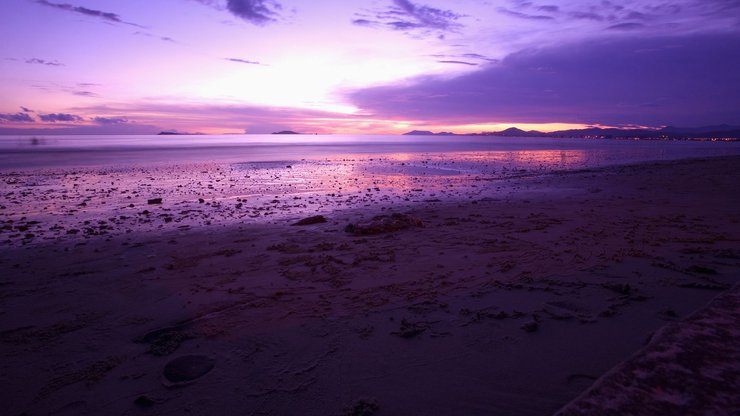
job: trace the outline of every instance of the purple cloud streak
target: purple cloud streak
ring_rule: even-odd
[[[388,8],[381,11],[374,12],[372,17],[368,16],[360,15],[356,19],[352,20],[352,23],[359,26],[378,27],[385,27],[393,30],[406,31],[417,29],[444,31],[455,31],[463,26],[456,21],[464,16],[451,10],[446,10],[418,4],[416,4],[408,0],[393,0],[393,5]]]
[[[50,66],[63,66],[63,64],[56,61],[51,61],[43,59],[35,58],[32,58],[25,60],[25,63],[30,64],[36,64]]]
[[[258,61],[254,61],[237,58],[224,58],[224,60],[225,60],[238,63],[253,65],[264,65]]]
[[[0,113],[0,122],[34,122],[35,120],[27,113],[25,108],[23,108],[24,112],[14,113],[16,114],[4,113]]]
[[[53,3],[46,0],[34,0],[38,4],[58,9],[70,12],[86,15],[86,16],[95,17],[113,23],[117,23],[130,25],[140,27],[144,27],[137,24],[124,21],[118,14],[88,8],[80,6],[76,6],[65,3]]]
[[[54,123],[57,122],[80,122],[84,120],[83,118],[77,115],[72,114],[60,113],[53,113],[49,114],[40,114],[39,117],[41,121]]]

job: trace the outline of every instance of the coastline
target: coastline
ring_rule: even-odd
[[[133,413],[143,406],[155,414],[229,412],[288,414],[339,414],[355,405],[377,406],[379,414],[551,414],[589,387],[594,380],[641,348],[652,332],[691,314],[738,281],[740,220],[740,156],[636,164],[469,182],[463,190],[447,195],[444,188],[424,190],[424,196],[409,201],[375,190],[378,196],[339,205],[337,210],[290,209],[261,224],[243,223],[232,217],[222,223],[163,228],[131,225],[103,234],[59,234],[62,239],[2,246],[0,266],[9,272],[0,284],[4,304],[0,320],[0,351],[5,358],[1,369],[12,382],[2,390],[12,413]],[[207,356],[216,364],[211,371],[188,386],[169,388],[162,384],[162,370],[173,358],[193,354]],[[347,223],[364,223],[391,211],[422,220],[424,226],[373,236],[353,236],[343,231]],[[327,216],[327,223],[295,228],[289,224],[314,211]],[[174,214],[190,208],[153,206],[151,210],[170,208]]]

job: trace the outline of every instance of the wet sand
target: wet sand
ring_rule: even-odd
[[[598,378],[642,348],[660,328],[682,320],[740,281],[740,157],[723,157],[549,173],[548,168],[485,172],[472,155],[453,161],[445,159],[403,160],[363,156],[341,160],[276,162],[272,164],[159,166],[151,168],[12,172],[3,176],[0,244],[0,340],[2,396],[10,414],[290,414],[313,415],[477,414],[550,415],[586,390]],[[367,224],[377,215],[401,214],[424,224],[377,235],[358,236],[344,231],[347,224]],[[302,226],[290,225],[311,215],[323,215],[328,222]]]

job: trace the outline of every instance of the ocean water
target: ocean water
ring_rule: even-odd
[[[478,170],[483,166],[505,166],[509,169],[538,167],[542,169],[573,169],[639,162],[728,155],[740,155],[740,142],[706,141],[679,141],[496,137],[464,136],[316,135],[208,135],[92,136],[0,136],[0,170],[7,171],[47,168],[150,166],[154,165],[210,162],[236,164],[283,162],[377,155],[396,160],[446,159],[453,160],[460,156],[466,161],[455,167],[456,171]]]

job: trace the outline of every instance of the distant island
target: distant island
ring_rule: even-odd
[[[719,125],[694,128],[683,128],[670,126],[659,129],[643,129],[593,128],[564,130],[551,132],[543,132],[534,130],[526,131],[513,127],[500,131],[465,134],[460,134],[466,136],[528,137],[578,138],[646,139],[666,140],[675,139],[740,139],[740,126]],[[455,136],[459,134],[450,132],[443,132],[435,133],[430,131],[414,130],[403,134],[407,135],[442,136]]]
[[[284,135],[298,135],[303,133],[301,133],[289,130],[285,130],[283,131],[274,132],[271,134]]]
[[[156,135],[203,135],[203,133],[190,133],[186,132],[168,131],[161,131]]]

